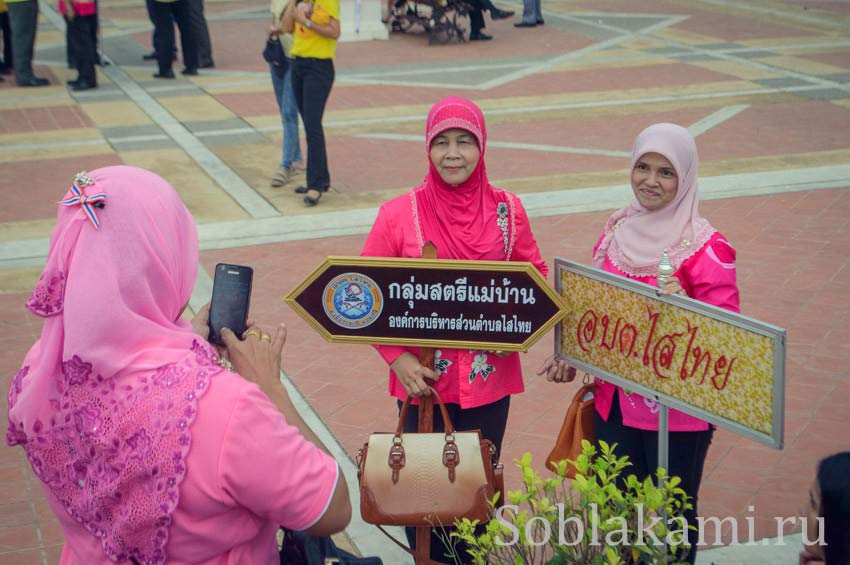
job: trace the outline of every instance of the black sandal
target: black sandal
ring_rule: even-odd
[[[315,197],[310,196],[309,194],[305,195],[303,200],[306,206],[311,207],[317,205],[319,202],[323,193],[321,190],[315,190],[319,194]]]
[[[293,191],[294,193],[299,194],[306,194],[311,190],[316,190],[320,192],[327,192],[328,188],[329,187],[326,187],[315,189],[308,188],[307,186],[297,186]]]

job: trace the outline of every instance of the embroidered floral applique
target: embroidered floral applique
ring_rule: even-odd
[[[29,372],[29,366],[23,366],[14,376],[11,384],[8,396],[8,404],[10,408],[15,404],[22,390],[23,380]]]
[[[88,405],[78,409],[74,413],[73,418],[76,430],[80,435],[91,436],[97,435],[102,423],[101,414],[99,409],[92,405]]]
[[[442,374],[447,372],[448,367],[453,363],[446,359],[441,358],[442,353],[440,349],[435,350],[434,365],[434,371],[438,377]]]
[[[197,414],[198,403],[215,375],[221,370],[214,362],[215,351],[203,341],[195,340],[184,359],[124,380],[119,384],[98,374],[96,366],[86,360],[84,352],[72,355],[62,363],[60,398],[51,403],[53,412],[48,423],[36,418],[30,425],[10,419],[6,436],[8,445],[23,445],[36,475],[48,485],[67,513],[101,541],[105,555],[115,562],[124,562],[134,558],[138,563],[165,563],[165,547],[172,515],[179,502],[179,487],[186,473],[186,459],[191,447],[191,425]],[[28,368],[24,366],[13,379],[9,394],[13,404],[26,384]],[[133,520],[143,512],[150,511],[156,522],[140,526]],[[143,489],[127,489],[126,485],[142,480]],[[145,419],[131,419],[134,411],[148,415]]]
[[[649,398],[643,397],[643,400],[646,406],[650,408],[650,413],[655,414],[659,412],[660,408],[657,402]]]
[[[495,367],[487,363],[488,357],[486,353],[479,353],[474,356],[469,376],[469,383],[471,384],[475,381],[476,377],[480,375],[483,381],[486,382],[488,377],[495,371]]]
[[[171,388],[179,384],[183,377],[184,373],[182,369],[174,364],[170,364],[159,368],[155,372],[152,379],[154,385],[163,388]]]
[[[65,281],[65,275],[62,271],[54,272],[45,272],[40,277],[36,287],[29,298],[26,303],[26,307],[35,314],[41,317],[50,317],[55,316],[61,313],[63,309]]]
[[[504,249],[505,254],[507,254],[509,245],[508,222],[508,207],[506,202],[499,202],[497,206],[497,223],[503,235]]]
[[[74,355],[70,360],[63,362],[63,366],[62,368],[67,384],[72,385],[78,385],[83,384],[87,381],[92,369],[91,363],[82,361],[80,357]]]

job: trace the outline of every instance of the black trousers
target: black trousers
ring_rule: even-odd
[[[204,9],[203,0],[189,0],[191,24],[194,32],[198,48],[198,60],[201,65],[209,65],[213,63],[212,56],[212,47],[206,19],[204,15]]]
[[[174,46],[172,54],[176,53],[173,18],[169,16],[169,23],[165,26],[157,25],[154,5],[156,0],[146,0],[146,6],[150,21],[154,26],[152,33],[152,45],[155,54],[161,48],[160,45],[163,41],[168,41],[170,45]],[[164,38],[165,35],[170,35],[170,40]]]
[[[626,468],[625,473],[635,475],[641,481],[650,476],[654,476],[658,461],[658,432],[643,430],[623,425],[619,401],[621,391],[617,389],[607,423],[596,413],[596,434],[598,440],[603,440],[609,444],[619,444],[615,451],[619,458],[626,454],[633,465]],[[692,500],[693,508],[682,513],[688,524],[696,526],[698,494],[701,482],[706,456],[713,437],[714,430],[710,427],[707,431],[687,432],[669,432],[668,467],[667,471],[669,476],[678,476],[682,479],[681,487]],[[688,537],[691,547],[687,555],[678,556],[680,560],[690,563],[695,563],[697,549],[698,531],[688,529]]]
[[[96,84],[95,64],[97,57],[96,44],[94,40],[97,24],[97,20],[95,15],[77,16],[71,19],[66,18],[67,30],[67,41],[69,50],[73,57],[78,74],[77,80]]]
[[[446,408],[454,426],[457,431],[480,430],[482,437],[491,441],[496,446],[497,454],[501,454],[501,447],[505,433],[510,404],[510,395],[493,403],[474,408],[462,409],[459,404],[446,403]],[[453,562],[447,551],[441,536],[448,542],[450,533],[453,529],[446,527],[443,532],[436,528],[432,529],[431,540],[430,558],[434,561],[448,563]],[[404,424],[404,432],[416,432],[418,428],[418,406],[410,405]],[[435,405],[433,432],[442,432],[445,430],[439,408]],[[405,530],[410,547],[415,549],[415,528],[408,526]],[[457,551],[462,558],[466,556],[465,550],[458,546]],[[399,401],[399,412],[403,404]]]
[[[38,8],[36,0],[27,0],[7,3],[11,29],[15,75],[18,83],[30,81],[33,77],[32,61],[37,28]]]
[[[173,2],[153,2],[152,6],[155,30],[165,30],[172,26],[172,17],[179,30],[184,66],[188,69],[197,69],[199,62],[198,58],[197,41],[191,23],[189,0],[177,0]],[[164,31],[159,34],[156,52],[160,73],[171,71],[174,49],[173,27],[171,35]]]
[[[0,33],[2,33],[3,39],[3,59],[1,64],[0,62],[0,70],[10,69],[13,68],[13,56],[11,30],[8,12],[0,13]]]
[[[292,69],[291,79],[297,107],[303,121],[307,146],[307,166],[306,177],[307,187],[311,189],[326,190],[330,185],[330,176],[328,167],[325,140],[322,123],[323,115],[335,76],[333,60],[295,57]]]
[[[488,8],[488,0],[471,0],[470,3],[472,7],[469,14],[470,22],[470,36],[475,35],[479,33],[486,27],[483,14],[483,10]]]

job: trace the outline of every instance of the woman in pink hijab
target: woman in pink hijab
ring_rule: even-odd
[[[697,182],[698,159],[695,141],[687,129],[677,125],[663,123],[650,126],[639,134],[634,143],[631,165],[631,185],[635,198],[630,205],[611,215],[593,252],[593,265],[597,268],[655,286],[657,282],[657,267],[663,252],[667,251],[676,273],[666,281],[661,293],[679,294],[739,313],[739,295],[736,281],[735,250],[727,240],[700,215]],[[617,454],[629,456],[632,466],[628,471],[641,479],[653,474],[657,465],[658,407],[654,401],[597,379],[596,408],[597,412],[596,431],[598,439],[618,444]],[[693,500],[693,509],[683,513],[689,524],[695,525],[697,498],[706,456],[714,429],[706,422],[670,408],[669,415],[669,474],[681,477],[681,486]],[[690,552],[680,557],[691,564],[696,558],[697,532],[689,530]]]
[[[472,101],[450,96],[434,105],[428,114],[425,143],[428,168],[423,184],[382,205],[361,254],[376,257],[422,257],[423,246],[429,241],[435,245],[439,259],[509,261],[531,261],[545,277],[548,270],[542,259],[522,204],[516,196],[489,183],[485,167],[486,129],[482,111]],[[511,395],[524,391],[519,354],[448,349],[436,350],[434,367],[425,367],[418,362],[419,349],[410,347],[378,346],[377,350],[390,367],[389,393],[401,403],[409,394],[415,397],[428,393],[424,378],[436,380],[435,388],[446,404],[455,427],[460,430],[477,429],[500,450],[505,431]],[[418,410],[408,411],[404,431],[417,431]],[[439,560],[445,549],[437,536],[432,536],[431,558]],[[441,430],[442,420],[435,417],[435,430]]]
[[[198,237],[192,217],[170,185],[151,172],[118,165],[79,175],[60,203],[45,270],[26,307],[45,320],[41,337],[31,348],[10,386],[7,443],[22,446],[63,528],[66,542],[61,559],[62,564],[111,563],[270,563],[278,561],[276,533],[280,525],[322,536],[346,527],[350,512],[346,486],[337,466],[298,416],[279,381],[280,359],[286,330],[280,326],[273,337],[255,326],[243,342],[225,329],[226,354],[237,372],[223,370],[217,353],[208,342],[207,308],[191,324],[181,317],[193,288],[198,267]]]

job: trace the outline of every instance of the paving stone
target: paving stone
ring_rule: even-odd
[[[724,51],[736,49],[743,47],[741,44],[729,42],[725,42],[721,43],[716,43],[700,45],[700,48],[709,50]]]
[[[771,57],[780,56],[780,54],[766,50],[760,50],[738,51],[737,50],[729,53],[729,55],[742,58],[755,60],[767,57]]]
[[[681,61],[688,62],[715,61],[721,61],[718,58],[709,54],[693,53],[678,54],[674,53],[670,53],[670,55]]]
[[[832,100],[846,98],[850,92],[835,88],[826,88],[824,89],[802,91],[797,94],[809,98],[819,100]]]
[[[171,139],[167,137],[162,139],[140,140],[123,141],[111,139],[110,142],[118,153],[132,151],[141,151],[177,148],[177,144]]]
[[[238,133],[226,135],[214,135],[201,137],[203,143],[209,147],[216,147],[253,144],[266,142],[269,140],[260,133]]]
[[[811,86],[812,82],[790,77],[784,78],[773,78],[756,80],[752,81],[765,86],[776,88],[781,88],[801,86]]]
[[[108,139],[113,138],[119,138],[140,136],[161,135],[166,135],[164,131],[157,125],[151,124],[147,125],[130,126],[104,127],[100,128],[101,133]]]
[[[190,131],[194,133],[222,130],[234,130],[253,129],[248,123],[241,119],[237,118],[232,119],[195,121],[189,121],[183,122],[184,126]],[[247,132],[238,132],[242,134]]]
[[[837,74],[822,76],[821,78],[832,81],[837,82],[844,84],[850,84],[850,73],[841,73]]]

